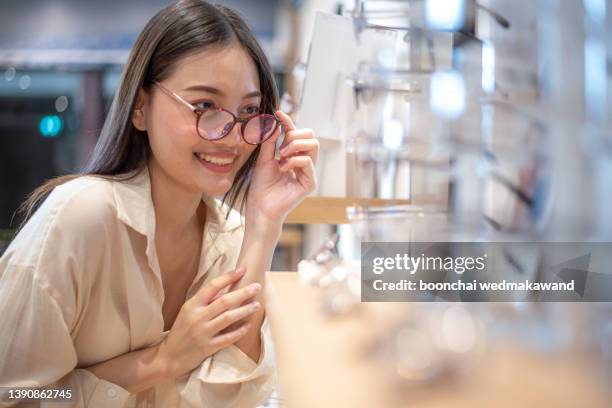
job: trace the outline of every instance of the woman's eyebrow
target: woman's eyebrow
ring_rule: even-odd
[[[203,85],[194,85],[186,88],[182,91],[202,91],[214,94],[221,96],[224,96],[224,93],[219,89],[214,87]],[[253,91],[243,96],[243,100],[244,99],[255,97],[261,97],[261,91]]]
[[[243,96],[243,100],[244,99],[256,97],[262,97],[261,92],[257,91],[253,91]]]

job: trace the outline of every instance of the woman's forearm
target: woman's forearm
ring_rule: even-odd
[[[264,220],[249,219],[247,215],[247,222],[242,247],[238,258],[237,267],[246,267],[246,272],[243,277],[231,290],[239,288],[255,282],[260,283],[263,288],[265,272],[270,270],[273,254],[279,239],[282,228],[282,224],[268,222]],[[261,352],[260,335],[260,328],[264,318],[265,310],[265,300],[264,291],[261,291],[257,298],[262,306],[259,311],[253,314],[248,320],[251,324],[249,332],[234,344],[238,347],[254,361],[258,361]]]
[[[105,380],[118,385],[131,393],[138,393],[173,377],[169,370],[167,362],[160,353],[160,346],[155,346],[127,353],[111,359],[86,368],[98,377]]]

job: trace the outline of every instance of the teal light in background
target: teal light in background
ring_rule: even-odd
[[[48,138],[57,137],[61,133],[63,126],[63,122],[60,116],[56,115],[48,115],[43,117],[40,121],[39,126],[39,130],[42,136]]]

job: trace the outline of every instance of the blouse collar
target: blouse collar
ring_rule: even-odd
[[[155,231],[155,216],[151,193],[151,186],[148,166],[144,165],[141,169],[135,171],[132,177],[125,180],[118,180],[113,182],[113,188],[117,209],[118,218],[133,229],[149,238],[153,238]],[[216,198],[203,193],[202,200],[207,207],[206,222],[210,232],[217,234],[230,232],[242,226],[242,220],[240,214],[236,211],[231,211],[226,220],[227,211],[230,211],[229,207]]]

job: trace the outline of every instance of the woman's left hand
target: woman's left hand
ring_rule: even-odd
[[[254,220],[261,220],[266,223],[281,225],[290,211],[298,205],[306,196],[315,191],[317,184],[314,164],[316,163],[319,149],[319,142],[315,139],[314,132],[310,129],[297,129],[290,117],[281,111],[277,111],[276,115],[285,129],[285,138],[280,149],[281,160],[277,161],[274,157],[276,141],[280,134],[280,127],[270,139],[263,143],[255,166],[247,201],[246,214],[247,225]]]

